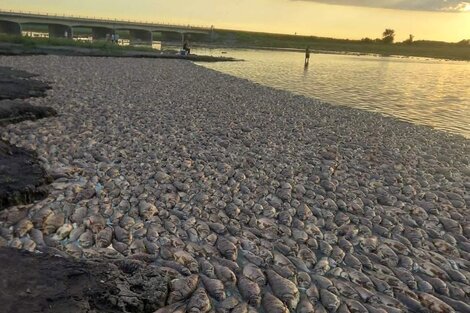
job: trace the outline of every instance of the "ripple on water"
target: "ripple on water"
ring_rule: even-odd
[[[269,86],[320,99],[327,102],[368,110],[396,117],[413,123],[426,125],[470,138],[470,66],[470,62],[464,62],[437,60],[427,60],[416,58],[386,58],[367,55],[361,56],[326,54],[314,54],[308,69],[303,69],[303,53],[278,51],[238,50],[225,50],[227,55],[245,60],[247,62],[203,64],[204,66]],[[221,50],[206,50],[199,53],[221,55]]]

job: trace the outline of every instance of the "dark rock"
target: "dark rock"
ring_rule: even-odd
[[[2,289],[0,293],[1,313],[59,312],[78,313],[93,312],[104,312],[108,313],[131,312],[151,313],[164,306],[168,291],[168,283],[170,278],[156,267],[146,266],[138,269],[131,274],[126,274],[111,262],[101,261],[79,261],[55,256],[49,253],[39,254],[34,254],[9,248],[0,248],[0,265],[2,269]]]
[[[42,199],[47,195],[47,191],[45,185],[49,182],[49,178],[44,170],[38,162],[36,154],[27,150],[10,145],[5,142],[0,140],[0,210],[9,206],[29,203],[35,200]]]
[[[0,127],[8,124],[20,122],[26,120],[36,120],[42,118],[53,116],[57,115],[57,113],[53,108],[42,106],[35,106],[19,100],[4,100],[0,102]],[[2,85],[0,81],[0,89]]]
[[[9,68],[4,67],[0,67],[0,100],[7,99],[23,99],[31,97],[40,97],[45,96],[47,90],[50,89],[49,85],[43,82],[31,79],[33,75],[29,73],[23,71],[13,70]]]

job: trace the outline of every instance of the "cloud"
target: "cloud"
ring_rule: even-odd
[[[470,2],[458,0],[301,0],[304,1],[310,1],[331,4],[351,6],[359,6],[394,9],[407,10],[433,11],[461,12],[470,10]]]

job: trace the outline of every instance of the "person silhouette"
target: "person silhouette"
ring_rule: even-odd
[[[307,67],[309,65],[310,53],[309,47],[307,47],[305,53],[305,67]]]

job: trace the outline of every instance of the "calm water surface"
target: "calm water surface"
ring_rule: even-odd
[[[243,62],[204,63],[200,65],[222,72],[251,80],[258,83],[315,98],[337,105],[343,105],[381,113],[419,124],[427,125],[470,138],[470,62],[466,62],[411,58],[364,56],[325,54],[311,54],[310,67],[304,68],[304,54],[299,52],[244,50],[195,49],[195,53],[228,56],[246,60]]]

